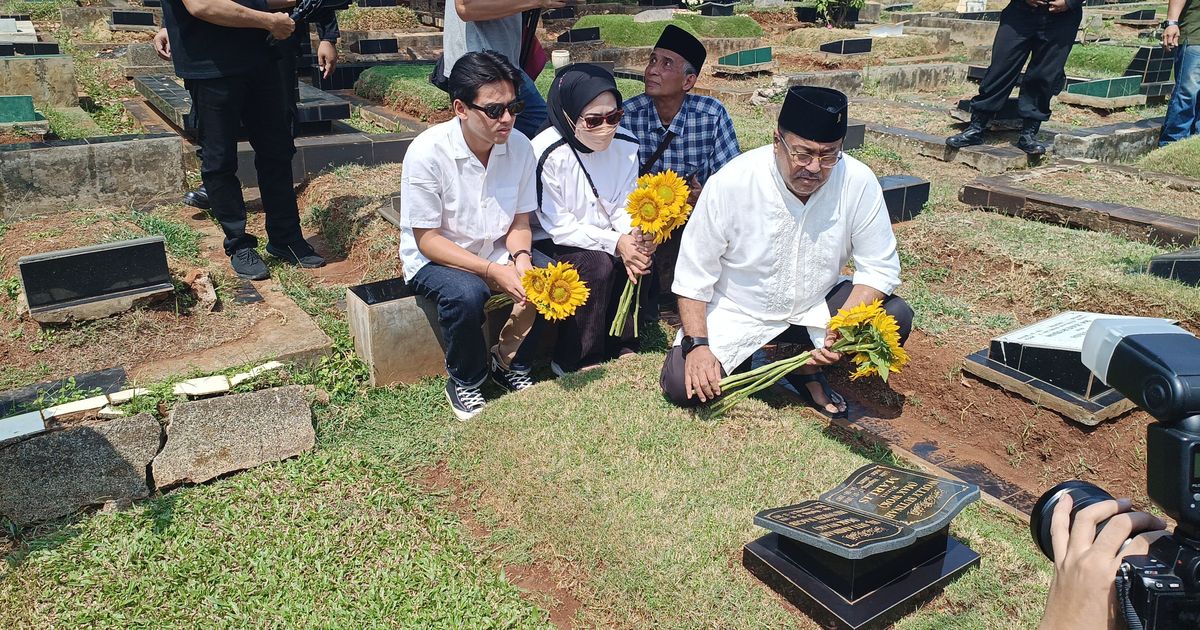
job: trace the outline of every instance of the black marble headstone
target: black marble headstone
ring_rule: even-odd
[[[153,13],[141,11],[118,11],[112,12],[112,23],[116,25],[145,26],[155,26],[155,16]]]
[[[732,16],[734,13],[736,2],[720,1],[710,1],[701,5],[701,14],[705,16],[715,17]]]
[[[797,19],[799,22],[814,23],[824,20],[822,19],[815,6],[797,6],[795,10]],[[854,23],[859,21],[859,9],[850,7],[846,11],[845,21],[848,23]]]
[[[387,39],[369,39],[359,40],[351,44],[351,50],[356,53],[368,55],[383,54],[393,54],[398,53],[398,44],[397,40],[393,38]]]
[[[543,12],[542,17],[545,20],[573,19],[577,16],[576,7],[574,6],[566,6],[557,9],[553,9]]]
[[[1137,10],[1126,13],[1120,16],[1120,20],[1149,21],[1156,19],[1156,11],[1153,9],[1147,9],[1145,10]]]
[[[142,0],[142,6],[148,8],[161,8],[161,0]]]
[[[574,43],[600,41],[601,36],[599,27],[589,27],[591,28],[572,29],[565,32],[560,35],[557,40],[560,43]]]
[[[9,57],[15,55],[15,48],[14,44],[0,43],[0,57]]]
[[[885,201],[892,223],[910,220],[920,213],[928,201],[930,193],[930,182],[921,178],[909,175],[892,175],[879,178]]]
[[[168,267],[164,239],[160,236],[149,237],[27,256],[18,259],[18,266],[30,311],[36,313],[101,300],[173,288]]]
[[[30,406],[40,398],[51,399],[64,389],[71,388],[75,391],[91,393],[97,390],[104,394],[111,394],[121,390],[126,385],[127,376],[123,367],[116,367],[111,369],[81,374],[65,379],[41,383],[17,389],[0,392],[0,418],[12,415]]]
[[[1124,73],[1125,76],[1141,76],[1143,83],[1157,83],[1170,81],[1172,76],[1174,56],[1161,46],[1140,46],[1138,50]]]
[[[14,42],[12,45],[17,54],[26,55],[56,55],[60,54],[60,48],[58,44],[54,42]]]
[[[817,621],[843,628],[858,628],[890,622],[938,592],[950,580],[978,562],[979,556],[948,536],[949,522],[967,505],[979,498],[978,486],[872,463],[859,469],[838,486],[815,500],[759,512],[754,523],[773,532],[745,546],[742,563],[753,573]]]
[[[1200,246],[1171,253],[1159,255],[1152,258],[1149,267],[1149,273],[1161,277],[1176,280],[1191,285],[1200,286]]]
[[[845,55],[866,53],[872,50],[872,38],[858,38],[856,39],[845,39],[827,43],[820,46],[820,51],[833,54],[840,54]]]

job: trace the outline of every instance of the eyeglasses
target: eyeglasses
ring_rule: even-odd
[[[783,138],[780,134],[776,133],[775,140],[783,145],[791,161],[798,166],[803,167],[807,167],[816,159],[822,168],[830,168],[838,164],[841,160],[843,156],[843,152],[839,149],[836,153],[828,154],[815,155],[805,152],[795,151]]]
[[[590,130],[605,124],[612,126],[617,125],[622,121],[625,111],[619,108],[607,114],[591,114],[583,116],[582,119],[585,127]]]
[[[489,118],[493,120],[499,119],[503,114],[506,111],[515,116],[523,112],[526,106],[524,101],[520,100],[515,100],[506,104],[498,103],[494,103],[484,106],[480,106],[473,103],[467,103],[468,107],[482,112]]]

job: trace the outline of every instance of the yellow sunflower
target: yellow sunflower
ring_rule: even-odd
[[[865,353],[860,353],[853,356],[853,361],[857,364],[857,368],[850,376],[850,380],[857,380],[864,377],[878,374],[878,369],[870,360],[869,355]]]
[[[627,209],[632,219],[632,227],[640,228],[643,233],[655,235],[657,241],[660,234],[664,232],[671,221],[671,217],[657,197],[649,188],[637,188],[629,195]]]
[[[570,263],[552,263],[547,269],[545,303],[541,304],[535,303],[542,315],[551,320],[560,320],[572,316],[578,307],[585,304],[591,292]]]
[[[522,286],[526,294],[527,299],[535,303],[545,302],[548,283],[547,278],[548,270],[544,268],[535,268],[528,269],[523,275],[521,279]]]
[[[874,320],[876,316],[881,314],[886,315],[882,306],[882,300],[877,300],[869,304],[862,304],[854,307],[848,310],[840,309],[837,315],[833,317],[827,327],[831,332],[839,329],[856,326],[864,322],[868,322]]]
[[[665,207],[681,207],[685,204],[690,192],[686,182],[670,169],[651,177],[648,187]]]

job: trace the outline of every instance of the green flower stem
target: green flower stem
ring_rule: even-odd
[[[491,312],[515,304],[512,298],[506,294],[500,294],[491,297],[485,303],[484,308],[484,312]]]
[[[610,336],[619,337],[623,331],[630,312],[630,308],[633,301],[635,285],[627,280],[627,282],[620,299],[617,311],[609,331]]]

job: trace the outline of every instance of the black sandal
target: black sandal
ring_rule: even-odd
[[[823,372],[819,371],[812,374],[789,374],[786,379],[796,390],[800,396],[809,406],[830,419],[844,419],[848,417],[848,404],[845,398],[839,393],[833,390]],[[837,412],[829,412],[825,406],[815,402],[806,384],[816,382],[820,384],[825,394],[832,404],[840,407],[845,406],[844,410]]]

